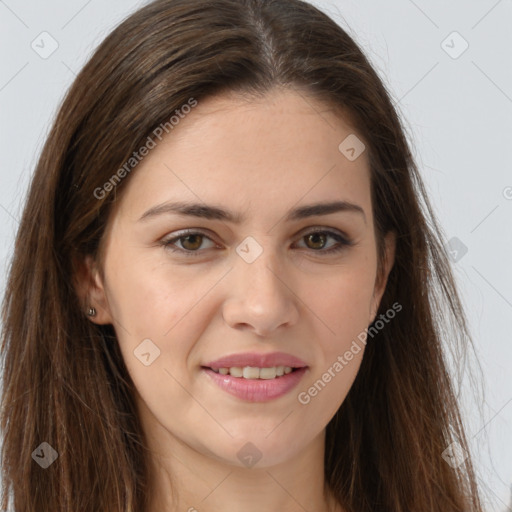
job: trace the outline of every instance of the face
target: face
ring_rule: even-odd
[[[377,283],[377,251],[372,213],[369,167],[366,152],[351,160],[338,147],[354,131],[349,124],[322,105],[295,92],[281,91],[250,103],[239,98],[223,96],[204,100],[134,168],[104,235],[103,278],[92,260],[87,260],[94,284],[88,290],[88,303],[97,307],[96,323],[113,323],[124,360],[137,391],[136,399],[144,425],[194,449],[198,453],[241,467],[245,462],[238,452],[242,447],[260,458],[259,468],[290,459],[324,433],[326,425],[343,402],[357,374],[364,352],[364,343],[356,341],[375,316],[386,281]],[[272,369],[261,372],[259,380],[222,374],[206,368],[214,360],[247,353],[261,357],[253,366],[276,367],[276,377]],[[393,240],[386,239],[389,265],[383,274],[387,277],[393,257]],[[176,212],[171,205],[178,202],[202,206]],[[217,366],[244,367],[244,361],[226,361]],[[278,366],[304,367],[289,373]],[[263,359],[276,352],[286,358]],[[304,208],[333,203],[332,208]]]

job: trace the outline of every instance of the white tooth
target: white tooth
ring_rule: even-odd
[[[236,377],[242,377],[243,375],[243,369],[240,367],[230,367],[229,370],[230,375]]]
[[[220,368],[216,371],[223,375],[230,375],[238,378],[253,379],[264,379],[268,380],[276,378],[292,372],[292,367],[283,366],[262,368],[246,366],[247,367],[240,367]]]
[[[261,368],[259,371],[259,378],[262,379],[272,379],[276,377],[276,367],[273,367],[269,368]]]
[[[243,368],[243,377],[247,379],[258,379],[260,376],[260,369],[256,367],[253,367],[247,366]]]

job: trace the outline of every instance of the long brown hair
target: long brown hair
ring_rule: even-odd
[[[149,453],[133,399],[134,387],[122,358],[112,325],[100,326],[88,321],[74,284],[82,259],[89,254],[101,262],[100,243],[113,206],[130,177],[129,173],[106,193],[96,193],[176,110],[190,101],[228,92],[260,98],[277,87],[291,88],[349,117],[365,143],[370,157],[372,197],[381,270],[384,234],[392,229],[397,235],[396,256],[378,314],[388,310],[397,301],[403,308],[397,318],[369,339],[360,371],[347,397],[327,427],[325,465],[326,484],[347,512],[481,512],[481,506],[470,457],[453,469],[441,455],[453,441],[469,452],[443,345],[472,346],[466,322],[437,225],[395,107],[380,79],[354,40],[322,11],[300,0],[156,0],[130,16],[105,39],[77,77],[64,100],[40,156],[19,227],[3,305],[2,355],[4,359],[1,428],[4,436],[2,455],[2,511],[12,499],[15,511],[146,511],[151,488]],[[43,470],[32,455],[46,441],[58,453],[58,460]]]

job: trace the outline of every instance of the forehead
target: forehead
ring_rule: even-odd
[[[357,201],[365,207],[369,207],[370,187],[368,160],[361,135],[356,134],[348,119],[342,117],[324,104],[302,93],[289,90],[281,90],[256,100],[233,95],[212,97],[202,101],[189,113],[181,116],[178,124],[160,141],[155,138],[156,145],[132,172],[119,206],[133,217],[152,205],[169,200],[186,200],[229,205],[236,211],[253,209],[253,213],[278,212],[285,207],[302,202],[309,203],[319,200],[338,200]],[[348,146],[354,146],[356,154],[346,152]]]

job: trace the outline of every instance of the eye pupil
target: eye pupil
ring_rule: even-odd
[[[202,235],[194,234],[190,235],[189,235],[182,237],[183,243],[182,241],[182,246],[186,249],[191,250],[198,249],[201,245],[202,239]],[[188,241],[191,239],[197,239],[195,240],[200,242],[196,244],[192,243],[192,247],[188,246],[187,247]]]
[[[325,243],[325,234],[319,233],[311,233],[313,234],[306,235],[306,237],[308,241],[312,240],[315,245],[313,248],[318,249],[323,247]],[[318,241],[318,238],[320,238],[320,246],[316,245],[318,242],[315,242],[316,239]]]

